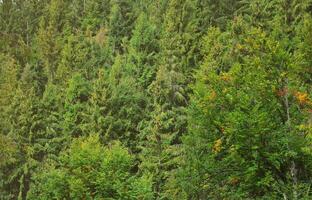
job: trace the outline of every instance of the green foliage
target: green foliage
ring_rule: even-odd
[[[12,140],[8,137],[4,135],[1,134],[0,142],[1,156],[2,159],[0,163],[0,167],[4,166],[9,163],[14,162],[14,155],[16,152],[16,146]]]
[[[9,126],[7,117],[6,112],[8,111],[8,107],[10,104],[11,100],[14,96],[18,83],[18,77],[17,77],[19,69],[19,66],[17,65],[15,60],[7,56],[0,54],[0,67],[1,65],[0,72],[0,132],[3,134],[7,134],[9,131]]]
[[[143,86],[141,87],[147,88],[151,83],[154,78],[155,74],[156,53],[158,52],[158,42],[156,38],[157,36],[156,28],[148,18],[147,14],[141,13],[139,17],[137,18],[130,42],[129,49],[129,58],[132,64],[131,68],[134,78]]]
[[[66,138],[70,143],[71,137],[77,137],[89,134],[88,133],[88,129],[86,121],[88,120],[87,107],[91,92],[91,87],[89,82],[79,73],[75,73],[69,81],[68,88],[67,86],[64,107],[64,111],[62,125],[63,132],[66,136]]]
[[[74,140],[69,149],[62,153],[59,163],[55,166],[51,166],[49,171],[39,173],[36,177],[35,186],[27,198],[34,199],[94,199],[150,199],[150,180],[146,177],[139,177],[131,175],[130,171],[133,166],[133,157],[119,142],[115,142],[104,148],[99,142],[99,137],[95,135],[85,138],[81,138]]]
[[[281,196],[297,198],[306,192],[301,193],[297,191],[300,186],[306,187],[306,174],[311,174],[309,156],[301,150],[308,147],[309,143],[296,127],[305,122],[301,115],[303,107],[299,109],[298,100],[299,81],[292,70],[293,54],[289,52],[284,43],[288,38],[276,39],[275,34],[269,35],[259,28],[245,26],[243,21],[239,18],[232,25],[232,33],[221,33],[219,29],[211,28],[205,40],[207,52],[206,58],[197,73],[190,113],[189,135],[185,137],[186,151],[186,163],[183,180],[183,184],[190,198],[202,198],[206,196],[217,199],[222,198],[277,198]]]
[[[139,128],[139,124],[146,115],[145,110],[147,105],[147,100],[142,91],[140,86],[132,76],[130,76],[128,66],[129,65],[123,57],[117,56],[115,61],[107,76],[104,71],[101,71],[94,87],[92,111],[98,113],[97,121],[99,119],[100,131],[105,142],[112,140],[120,139],[132,151],[137,151],[137,142]]]
[[[68,103],[72,103],[83,102],[87,101],[90,93],[90,87],[88,83],[83,77],[82,75],[78,73],[79,74],[74,74],[72,78],[69,81],[69,85],[67,89],[67,95],[66,93]]]
[[[96,44],[96,38],[87,37],[82,35],[76,35],[70,34],[67,38],[67,40],[60,54],[60,61],[57,66],[56,75],[57,82],[61,83],[65,86],[70,78],[72,77],[73,73],[78,72],[85,76],[86,78],[91,79],[96,77],[97,70],[101,65],[105,64],[105,60],[108,58],[107,52],[103,51],[100,46]]]
[[[311,199],[312,161],[312,39],[312,0],[306,0],[91,0],[74,0],[70,1],[56,0],[1,0],[0,8],[0,199],[8,200],[45,199],[250,199]]]
[[[133,11],[132,13],[133,6],[134,5],[129,2],[124,0],[119,0],[121,1],[112,1],[111,4],[111,9],[109,19],[109,26],[110,44],[112,49],[113,47],[113,52],[118,54],[124,51],[123,44],[130,37],[131,31],[133,27],[135,17]]]

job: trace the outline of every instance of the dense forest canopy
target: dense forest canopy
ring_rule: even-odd
[[[1,0],[0,5],[0,200],[58,200],[69,199],[80,200],[103,199],[137,200],[201,200],[212,199],[221,200],[260,199],[307,200],[312,199],[312,0],[70,0]]]

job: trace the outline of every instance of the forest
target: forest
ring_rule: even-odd
[[[0,200],[250,200],[312,200],[312,0],[0,0]]]

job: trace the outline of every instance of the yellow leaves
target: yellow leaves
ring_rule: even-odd
[[[222,73],[220,77],[220,79],[227,82],[232,80],[232,78],[229,73]]]
[[[253,39],[250,37],[248,37],[244,39],[244,42],[248,44],[252,44],[253,43]]]
[[[306,125],[302,124],[298,126],[298,129],[301,130],[301,131],[306,129]]]
[[[307,124],[301,124],[297,126],[298,130],[304,132],[308,135],[312,134],[312,125],[309,121]]]
[[[308,141],[312,141],[312,118],[310,118],[310,121],[306,124],[302,124],[297,127],[300,132],[301,135],[302,133],[307,140]],[[301,147],[302,151],[306,153],[307,154],[308,154],[312,155],[312,147],[311,145],[309,146],[305,146]]]
[[[212,100],[216,98],[216,96],[217,96],[215,91],[213,89],[210,96],[211,101]]]
[[[108,30],[102,27],[101,29],[100,27],[100,29],[96,35],[94,39],[95,39],[96,43],[102,46],[104,45],[107,39],[107,34]]]
[[[206,184],[201,187],[204,189],[209,189],[210,186],[207,184]]]
[[[309,99],[308,94],[303,92],[295,92],[294,95],[299,103],[302,105],[307,104],[311,104],[310,100]]]
[[[287,75],[287,73],[286,72],[282,72],[281,75],[281,77],[286,77]]]
[[[239,42],[237,45],[236,43],[236,47],[238,50],[242,50],[244,48]]]
[[[258,44],[256,39],[251,37],[247,37],[249,38],[246,38],[244,42],[246,43],[246,49],[250,50],[248,51],[252,51],[259,50],[260,49],[260,45]]]
[[[223,140],[219,139],[217,140],[216,140],[213,146],[213,149],[212,149],[214,153],[217,153],[221,151],[222,145],[222,141]]]
[[[213,90],[212,89],[210,93],[208,93],[208,95],[206,97],[207,101],[211,101],[215,99],[217,95],[215,91]]]
[[[226,94],[228,91],[227,87],[226,89],[225,87],[222,91],[222,93]]]
[[[241,52],[246,52],[248,50],[248,46],[245,45],[240,43],[238,43],[234,45],[233,48],[235,53],[238,54],[243,53]]]

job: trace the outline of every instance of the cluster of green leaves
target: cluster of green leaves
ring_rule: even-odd
[[[20,0],[2,0],[0,7],[0,199],[164,199],[312,199],[312,82],[312,0],[134,0],[74,0],[70,1],[56,0],[25,1]]]
[[[150,180],[146,177],[138,177],[130,173],[133,166],[134,158],[119,142],[114,142],[105,147],[100,143],[98,135],[89,136],[91,137],[75,139],[67,150],[60,155],[58,162],[51,161],[46,163],[46,166],[43,166],[43,170],[39,173],[34,181],[34,185],[28,194],[28,199],[116,199],[150,199],[152,195],[149,185]]]

